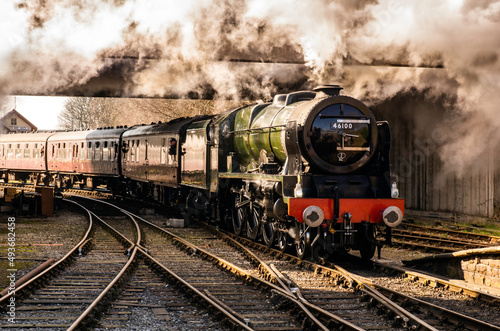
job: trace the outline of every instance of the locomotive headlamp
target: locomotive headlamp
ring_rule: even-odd
[[[301,185],[298,181],[294,189],[294,196],[300,198],[304,197],[303,196],[303,190]]]
[[[383,220],[386,225],[390,227],[395,227],[399,225],[402,222],[403,216],[401,209],[395,206],[391,206],[387,208],[386,208],[383,213]]]
[[[394,198],[398,198],[399,196],[399,190],[398,190],[396,182],[394,182],[392,183],[391,192],[391,197]]]
[[[311,227],[317,227],[321,225],[324,219],[324,213],[322,209],[320,207],[316,206],[309,206],[304,210],[303,215],[303,219],[306,224]]]

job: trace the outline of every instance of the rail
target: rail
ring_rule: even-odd
[[[49,277],[50,273],[51,273],[60,268],[66,263],[68,263],[71,257],[76,254],[76,252],[80,253],[82,251],[78,249],[85,244],[89,243],[88,239],[94,225],[93,217],[87,210],[87,214],[89,219],[89,225],[85,233],[80,241],[64,256],[52,265],[32,278],[28,280],[18,288],[16,288],[16,291],[6,295],[0,298],[0,308],[7,304],[11,297],[15,294],[17,298],[24,296],[26,291],[33,286],[40,280],[45,277]],[[74,201],[66,200],[66,201],[74,204],[86,211],[84,207]]]
[[[108,299],[108,295],[110,292],[130,270],[131,265],[135,262],[138,248],[141,241],[141,232],[138,223],[131,217],[131,221],[135,224],[135,228],[137,232],[137,239],[135,243],[132,242],[122,234],[92,212],[90,213],[105,226],[115,236],[119,238],[122,243],[126,243],[131,245],[128,250],[128,251],[132,250],[127,262],[120,271],[92,303],[87,308],[72,324],[68,329],[68,331],[72,331],[85,325],[95,312],[96,308],[104,301]]]

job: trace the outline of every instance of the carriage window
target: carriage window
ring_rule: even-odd
[[[168,150],[168,164],[175,164],[173,163],[177,162],[177,140],[173,137],[172,136],[169,140],[168,145],[169,145]]]
[[[145,140],[145,159],[147,162],[148,158],[148,142],[149,141]]]
[[[123,155],[122,157],[124,161],[127,161],[129,156],[129,145],[130,141],[124,142],[126,141],[123,141],[122,150]],[[119,148],[118,145],[117,148]]]
[[[94,160],[98,160],[97,161],[101,160],[101,155],[100,142],[98,141],[96,142],[95,143]]]
[[[136,162],[139,162],[140,158],[140,142],[138,139],[136,142]]]
[[[13,157],[13,153],[12,144],[8,144],[7,153],[7,157],[8,159],[12,159]]]
[[[103,160],[105,161],[109,160],[109,154],[108,143],[106,140],[103,144]]]
[[[63,153],[60,142],[57,146],[57,148],[56,155],[57,159],[61,159],[62,157],[62,151]]]
[[[79,146],[78,144],[74,144],[72,150],[72,158],[77,159],[79,155],[79,154],[78,150]]]
[[[83,141],[80,146],[81,146],[80,151],[80,160],[85,160],[85,144]]]
[[[15,155],[16,153],[16,159],[21,159],[22,157],[22,153],[21,144],[16,144]]]
[[[92,142],[88,142],[87,156],[87,160],[92,160],[93,158]]]
[[[33,157],[34,159],[38,159],[40,156],[39,145],[35,143],[33,149]]]
[[[110,160],[113,161],[115,157],[115,151],[116,143],[110,142]]]
[[[24,153],[24,158],[30,158],[30,148],[29,144],[25,144]]]
[[[161,147],[160,158],[160,162],[161,164],[165,164],[166,162],[166,138],[162,138],[161,141]]]
[[[133,139],[132,142],[130,149],[131,156],[130,157],[130,161],[133,162],[135,161],[135,156],[136,152],[135,147],[135,142]]]
[[[55,158],[55,144],[52,144],[52,158]]]

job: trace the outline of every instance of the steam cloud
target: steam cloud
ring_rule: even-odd
[[[425,91],[425,98],[446,100],[450,120],[434,130],[442,143],[440,154],[447,168],[460,172],[480,159],[486,151],[498,149],[500,138],[500,119],[498,115],[500,76],[500,2],[489,0],[402,1],[398,0],[245,0],[186,0],[182,1],[94,0],[78,1],[68,0],[18,1],[0,3],[0,27],[3,32],[0,36],[0,92],[4,94],[28,93],[35,94],[57,94],[85,84],[112,71],[126,82],[119,92],[123,95],[229,98],[269,98],[279,90],[311,87],[323,83],[340,83],[348,94],[374,104],[410,90]],[[233,58],[250,62],[234,63]],[[280,62],[263,64],[258,61]]]

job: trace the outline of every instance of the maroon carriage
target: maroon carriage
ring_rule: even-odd
[[[35,133],[26,133],[8,134],[0,135],[0,173],[5,182],[16,180],[36,182],[41,179],[41,175],[45,174],[47,170],[46,163],[46,143],[48,138],[56,133],[52,132],[37,132]]]
[[[122,162],[122,173],[128,184],[128,192],[135,195],[146,196],[153,196],[157,201],[167,202],[172,200],[169,197],[169,188],[178,188],[180,184],[180,170],[181,162],[180,158],[184,152],[180,149],[185,139],[186,127],[195,119],[191,118],[188,119],[182,118],[166,123],[152,124],[132,127],[123,134],[122,141],[122,149],[123,153]]]
[[[115,128],[111,129],[104,129],[84,131],[64,132],[60,132],[50,137],[47,143],[47,163],[49,172],[52,174],[57,185],[62,185],[68,187],[78,184],[82,187],[85,185],[94,188],[100,185],[107,185],[111,187],[117,186],[120,173],[119,155],[120,151],[119,146],[121,134],[127,129],[121,128]]]

